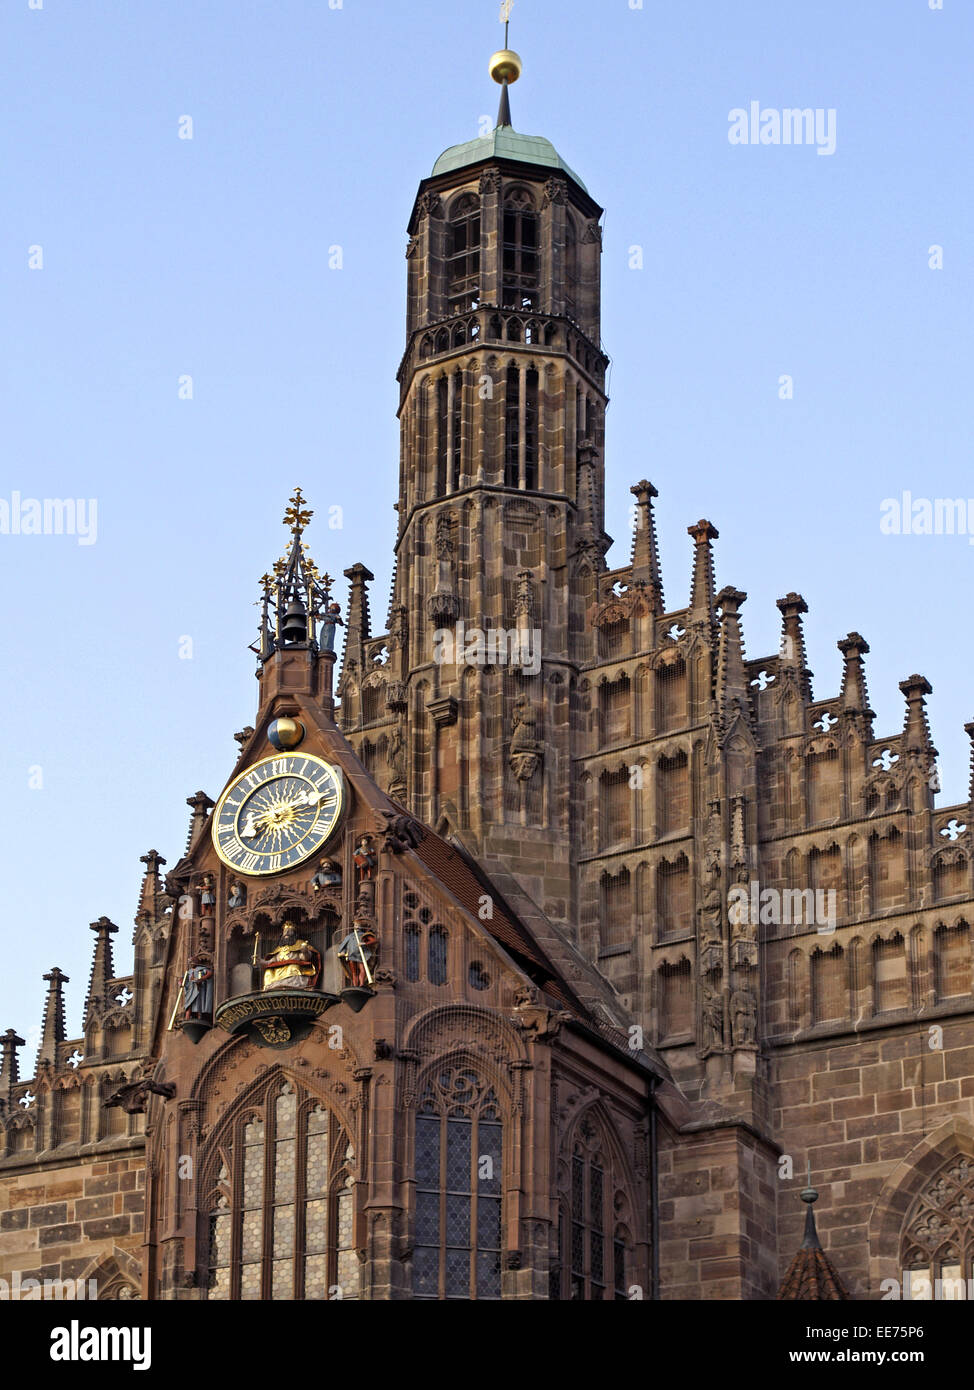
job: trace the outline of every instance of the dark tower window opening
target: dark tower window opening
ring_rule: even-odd
[[[504,486],[515,488],[519,486],[520,413],[519,371],[516,365],[510,365],[506,372],[505,419]]]
[[[436,496],[442,496],[446,493],[447,473],[447,436],[448,414],[448,380],[444,375],[438,379],[436,388],[437,404],[437,441],[436,464]]]
[[[454,389],[452,409],[452,476],[451,487],[454,491],[459,489],[461,482],[463,443],[463,372],[459,369],[454,375]]]
[[[526,192],[515,192],[509,198],[503,213],[503,238],[502,259],[503,275],[502,308],[538,308],[539,290],[539,252],[538,217]]]
[[[525,488],[532,490],[538,488],[539,394],[539,377],[536,369],[530,368],[526,375],[525,432]]]
[[[577,233],[573,219],[569,213],[566,218],[566,238],[564,266],[565,270],[565,315],[573,320],[577,319],[579,268]]]
[[[463,195],[454,206],[448,228],[447,245],[448,294],[451,313],[462,313],[479,306],[480,292],[480,265],[481,221],[479,200],[472,195]]]

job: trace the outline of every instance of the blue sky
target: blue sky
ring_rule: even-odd
[[[131,969],[130,933],[144,851],[155,846],[175,865],[184,847],[192,792],[219,793],[237,754],[232,734],[252,720],[256,580],[284,548],[283,505],[298,481],[318,513],[308,537],[317,562],[335,575],[359,559],[374,570],[373,615],[385,623],[398,462],[396,369],[403,349],[405,227],[417,185],[444,147],[473,137],[497,104],[486,58],[502,42],[495,1],[289,0],[42,0],[7,1],[0,16],[4,211],[0,227],[1,496],[96,499],[98,537],[0,535],[5,638],[0,824],[7,950],[0,980],[0,1030],[40,1022],[44,972],[57,962],[70,975],[68,1029],[78,1032],[93,939],[86,925],[103,913],[118,921],[117,968]],[[974,16],[969,0],[817,0],[813,3],[629,0],[516,0],[511,38],[526,64],[512,97],[515,128],[549,137],[605,208],[603,339],[612,361],[607,439],[608,530],[619,539],[609,563],[626,562],[629,484],[644,476],[656,483],[667,604],[687,602],[691,522],[706,515],[719,527],[717,578],[749,592],[742,618],[750,656],[772,653],[779,638],[775,599],[795,588],[808,600],[807,638],[818,697],[839,689],[838,638],[857,628],[872,645],[866,669],[879,732],[899,732],[904,711],[897,682],[916,670],[927,676],[946,804],[966,799],[969,745],[961,725],[973,716],[967,614],[974,550],[967,536],[883,536],[879,509],[885,497],[974,498],[970,461],[971,299],[970,66]],[[835,109],[837,149],[730,145],[728,113],[749,105]],[[779,400],[780,376],[793,377],[794,399]],[[930,246],[943,246],[943,270],[929,269]],[[189,374],[194,399],[179,399],[179,378]],[[329,507],[342,508],[343,527],[328,529]],[[342,247],[342,269],[329,269],[331,246]],[[180,118],[189,115],[194,138],[179,139]]]

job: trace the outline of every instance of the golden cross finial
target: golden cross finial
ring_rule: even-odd
[[[301,531],[310,521],[314,511],[305,509],[305,500],[301,490],[298,486],[294,492],[284,516],[284,524],[290,526],[293,534],[300,535]]]

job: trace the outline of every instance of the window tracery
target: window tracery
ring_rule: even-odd
[[[903,1226],[901,1250],[905,1297],[912,1300],[952,1301],[967,1298],[974,1286],[974,1159],[963,1155],[949,1160],[918,1194]]]
[[[501,1110],[494,1089],[471,1069],[456,1065],[439,1068],[428,1080],[417,1110],[415,1141],[416,1204],[413,1261],[413,1296],[419,1299],[499,1299],[501,1295],[502,1191],[503,1135]]]
[[[354,1191],[354,1153],[347,1133],[335,1114],[287,1081],[268,1088],[257,1108],[235,1118],[211,1161],[209,1216],[205,1257],[207,1298],[215,1300],[322,1300],[359,1297],[359,1266],[353,1243]]]

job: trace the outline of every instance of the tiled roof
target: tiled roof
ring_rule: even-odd
[[[589,1012],[562,978],[513,911],[506,904],[490,881],[474,863],[429,828],[414,853],[473,917],[483,921],[484,928],[518,962],[536,985],[562,1007],[591,1023]],[[486,893],[492,898],[492,917],[486,920],[480,918],[481,901]]]
[[[800,1194],[807,1207],[803,1244],[795,1256],[777,1295],[777,1300],[798,1301],[843,1301],[851,1298],[829,1258],[822,1248],[818,1237],[813,1208],[817,1195],[810,1185]]]

